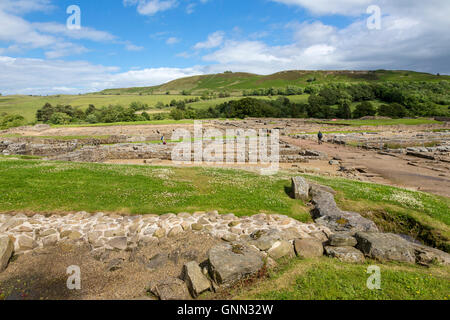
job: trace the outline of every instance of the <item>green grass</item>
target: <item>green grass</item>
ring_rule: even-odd
[[[320,124],[331,125],[357,126],[378,126],[401,125],[411,125],[434,124],[440,124],[443,122],[436,121],[431,119],[421,118],[416,119],[386,119],[364,120],[357,119],[353,120],[348,120],[326,121],[315,121]]]
[[[429,268],[411,265],[405,265],[394,263],[381,263],[373,261],[369,261],[361,265],[340,262],[334,259],[323,257],[323,258],[304,260],[296,259],[282,265],[276,270],[269,273],[269,278],[261,281],[251,288],[247,287],[236,289],[232,292],[233,299],[265,300],[446,300],[450,299],[450,268],[433,266]],[[381,290],[368,290],[367,281],[370,275],[366,269],[371,265],[378,265],[381,270]]]
[[[303,71],[296,70],[279,72],[271,75],[259,75],[247,73],[227,73],[196,76],[179,79],[170,82],[159,86],[151,87],[107,90],[108,93],[148,92],[152,90],[155,92],[163,93],[168,90],[173,93],[188,90],[191,92],[200,92],[208,90],[215,91],[241,92],[243,90],[265,88],[284,88],[288,86],[299,86],[304,87],[310,84],[322,84],[336,82],[389,81],[434,81],[449,80],[450,76],[438,76],[430,74],[407,71],[389,71],[381,70],[363,73],[355,73],[347,71]],[[314,82],[308,81],[315,78]]]
[[[191,120],[187,119],[188,120],[154,120],[146,121],[124,122],[105,123],[85,124],[79,124],[57,125],[52,125],[52,127],[59,128],[82,127],[94,127],[115,126],[119,126],[142,125],[159,125],[182,124],[193,124],[195,120]]]
[[[26,96],[20,95],[0,97],[0,113],[4,112],[12,114],[19,114],[25,117],[26,120],[30,122],[35,121],[35,115],[37,110],[41,108],[47,102],[55,106],[59,104],[66,105],[71,105],[74,107],[79,107],[84,110],[91,104],[95,105],[98,108],[112,104],[120,104],[124,106],[129,106],[132,102],[137,101],[148,104],[150,108],[155,107],[158,102],[162,102],[166,104],[173,100],[183,100],[187,98],[192,98],[195,96],[171,95],[142,95],[142,96],[130,94],[125,95],[84,94],[86,95],[67,95],[45,96]],[[158,109],[153,110],[164,112]]]
[[[428,244],[450,252],[450,198],[388,186],[349,180],[345,179],[314,176],[306,176],[311,180],[331,187],[337,191],[336,200],[339,206],[344,210],[355,211],[372,220],[385,231],[407,234],[420,239]]]
[[[232,170],[199,168],[180,168],[115,165],[12,160],[0,158],[0,212],[22,211],[29,212],[74,212],[78,211],[99,212],[117,212],[137,214],[162,214],[170,212],[192,212],[200,210],[218,210],[222,213],[234,213],[238,215],[256,214],[260,212],[285,214],[303,221],[310,221],[310,215],[304,203],[291,199],[284,191],[290,184],[289,180],[273,177],[262,177],[253,173]]]
[[[290,189],[290,176],[282,172],[275,176],[267,177],[240,170],[205,168],[187,168],[52,162],[14,160],[4,156],[0,160],[0,212],[18,211],[47,212],[101,211],[131,213],[161,213],[204,210],[218,210],[222,213],[232,212],[238,215],[247,215],[261,212],[285,214],[303,221],[310,221],[310,214],[303,202],[296,201],[287,196]],[[420,192],[416,192],[393,187],[350,180],[306,175],[309,179],[334,188],[337,192],[336,199],[341,209],[355,211],[372,220],[385,231],[408,234],[446,251],[450,251],[450,199]]]
[[[342,130],[338,131],[322,131],[323,134],[343,134],[362,133],[376,133],[381,131],[369,130],[357,130],[353,131],[349,130]],[[297,135],[305,134],[310,135],[315,135],[319,133],[317,132],[305,132],[303,133],[299,133],[289,134],[290,136]]]

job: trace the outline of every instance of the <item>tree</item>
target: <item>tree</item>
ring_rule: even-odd
[[[37,120],[45,123],[49,121],[52,115],[55,111],[55,110],[50,103],[46,103],[41,109],[37,110],[36,115]]]
[[[144,119],[148,121],[149,119],[150,121],[150,116],[147,112],[143,112],[141,115]]]
[[[173,109],[170,113],[170,117],[173,119],[179,121],[177,120],[182,120],[184,117],[184,112],[182,110],[178,109]]]
[[[379,106],[378,110],[378,114],[381,116],[385,116],[395,118],[402,118],[408,115],[408,110],[402,105],[397,103],[393,103],[391,104],[386,104]]]
[[[86,115],[90,115],[96,112],[96,107],[92,104],[91,103],[87,109],[86,109],[85,113]]]
[[[355,111],[353,112],[353,116],[355,119],[360,118],[367,116],[374,116],[376,115],[376,111],[372,104],[373,103],[367,102],[369,101],[364,101],[356,107]]]
[[[51,117],[49,121],[50,121],[50,123],[57,125],[62,125],[70,123],[71,119],[71,117],[65,113],[61,112],[55,112]]]
[[[338,118],[345,119],[350,119],[352,118],[351,105],[351,101],[348,99],[341,99],[339,102],[338,109],[336,114]]]
[[[91,123],[91,124],[98,123],[98,120],[96,115],[94,114],[89,114],[86,118],[86,122]]]

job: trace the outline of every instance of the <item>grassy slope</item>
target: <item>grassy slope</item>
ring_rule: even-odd
[[[429,268],[395,263],[381,263],[373,261],[368,261],[363,265],[340,262],[334,259],[323,257],[323,258],[303,260],[297,259],[282,263],[278,269],[269,273],[268,278],[257,282],[252,288],[244,287],[234,289],[231,293],[232,299],[267,300],[431,300],[450,300],[450,267],[441,267],[433,266]],[[371,265],[378,265],[381,270],[381,290],[369,290],[366,285],[369,275],[366,269]]]
[[[160,86],[141,88],[141,92],[147,92],[152,89],[156,92],[174,91],[178,92],[182,90],[200,91],[211,90],[217,91],[224,90],[238,91],[246,89],[267,88],[273,87],[277,88],[289,86],[305,86],[309,84],[308,80],[315,78],[315,83],[342,82],[375,81],[430,81],[449,80],[450,76],[436,76],[431,74],[408,71],[387,71],[361,72],[339,71],[297,71],[285,71],[266,76],[246,73],[228,73],[197,76],[175,80]],[[115,89],[103,91],[109,93],[134,93],[139,92],[139,88],[125,88],[123,89]]]
[[[153,87],[110,89],[103,92],[83,95],[63,95],[43,97],[32,96],[10,96],[0,97],[0,112],[17,113],[22,115],[29,121],[34,121],[36,110],[42,107],[47,101],[53,105],[62,104],[68,104],[85,108],[90,104],[100,107],[115,104],[129,105],[132,101],[138,101],[146,103],[152,108],[158,102],[168,103],[172,100],[182,100],[191,96],[176,95],[187,89],[193,93],[200,93],[206,90],[217,91],[234,91],[238,96],[244,89],[268,88],[272,87],[281,88],[288,86],[305,86],[309,84],[308,80],[315,78],[314,84],[334,82],[386,81],[431,81],[450,80],[450,76],[437,76],[430,74],[407,71],[379,71],[360,73],[354,73],[347,71],[286,71],[266,76],[244,73],[218,74],[191,77],[179,79],[160,86]],[[237,97],[228,98],[196,103],[191,106],[197,108],[206,108]],[[297,102],[307,102],[308,95],[289,98]],[[172,95],[165,95],[166,91],[170,91]]]

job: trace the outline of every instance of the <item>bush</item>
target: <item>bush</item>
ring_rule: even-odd
[[[26,124],[24,117],[20,115],[9,115],[5,113],[0,115],[0,129],[4,130],[5,129],[16,127],[23,126]]]
[[[173,119],[179,121],[177,120],[182,120],[184,118],[184,114],[182,110],[178,109],[173,109],[170,113],[170,117]]]
[[[371,102],[364,101],[356,107],[355,111],[353,113],[353,117],[356,119],[361,118],[367,116],[374,116],[376,115],[376,111]]]
[[[86,122],[91,123],[91,124],[98,123],[98,120],[96,115],[95,114],[91,114],[86,117]]]

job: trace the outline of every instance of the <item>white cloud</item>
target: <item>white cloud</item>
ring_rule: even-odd
[[[218,47],[223,43],[223,38],[224,40],[225,33],[221,31],[216,31],[208,36],[208,39],[204,42],[200,42],[196,44],[195,43],[194,49],[198,50],[205,49],[210,49]]]
[[[179,39],[175,37],[171,37],[166,40],[166,44],[171,45],[176,44],[180,42],[180,39]]]
[[[366,9],[368,5],[374,2],[374,0],[332,0],[334,1],[326,0],[272,0],[272,1],[290,5],[298,6],[303,7],[309,10],[315,14],[340,14],[349,15],[358,14],[362,13]]]
[[[125,6],[132,6],[137,5],[137,10],[139,14],[152,16],[159,12],[166,11],[175,7],[179,4],[176,0],[124,0],[123,2]]]
[[[125,49],[131,51],[136,51],[144,49],[135,45],[128,41],[121,41],[115,36],[107,32],[84,26],[77,30],[70,30],[63,24],[53,22],[37,23],[31,23],[24,19],[20,14],[35,11],[47,10],[51,8],[50,1],[42,0],[20,0],[16,2],[11,2],[8,0],[0,0],[0,42],[5,42],[7,46],[0,49],[0,53],[4,54],[9,53],[25,52],[30,49],[44,49],[46,58],[59,58],[63,56],[75,55],[87,52],[89,50],[82,45],[72,42],[78,40],[88,40],[96,42],[106,42],[124,45]]]
[[[133,70],[121,73],[117,67],[107,67],[100,65],[96,65],[83,61],[73,61],[51,60],[24,58],[14,58],[6,56],[0,56],[0,86],[2,94],[47,94],[68,93],[75,94],[102,90],[108,88],[112,88],[136,86],[147,86],[156,85],[182,77],[197,75],[205,73],[203,67],[181,68],[150,68],[139,70]]]
[[[1,0],[0,5],[0,10],[1,10],[16,14],[24,14],[29,12],[38,11],[47,11],[53,9],[53,7],[50,2],[50,0]]]

